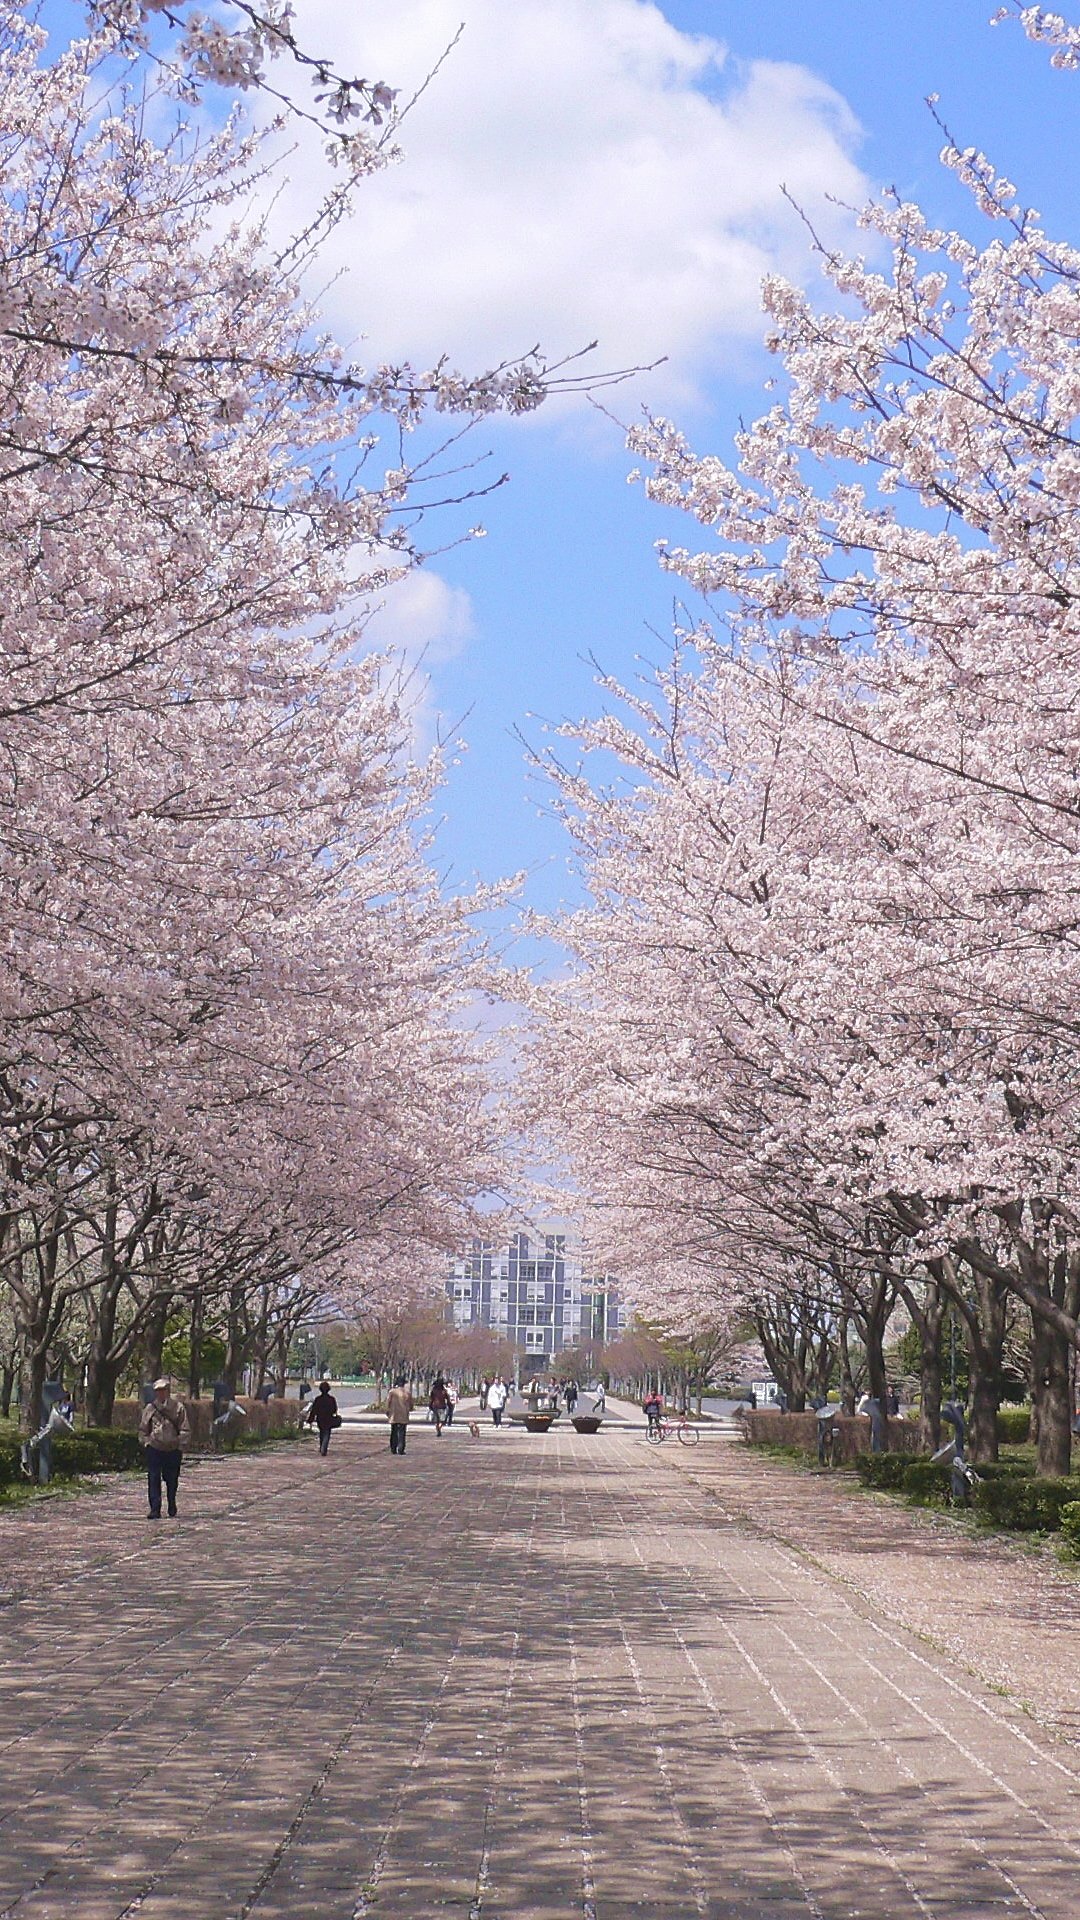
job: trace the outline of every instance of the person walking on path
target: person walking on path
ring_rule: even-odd
[[[186,1405],[171,1395],[169,1378],[163,1377],[154,1382],[153,1398],[143,1410],[139,1428],[139,1440],[145,1451],[148,1483],[149,1519],[161,1519],[162,1488],[164,1484],[168,1517],[176,1517],[178,1484],[183,1454],[191,1443],[190,1423]]]
[[[579,1395],[578,1385],[570,1379],[565,1386],[565,1402],[568,1415],[573,1416]]]
[[[485,1378],[481,1383],[479,1391],[479,1407],[481,1412],[486,1411],[488,1404],[488,1394],[491,1383]]]
[[[487,1405],[491,1412],[493,1426],[501,1427],[503,1412],[507,1397],[507,1388],[501,1379],[496,1378],[488,1388],[487,1397]]]
[[[429,1410],[435,1422],[437,1437],[441,1437],[443,1425],[448,1424],[451,1407],[446,1385],[442,1376],[438,1375],[435,1380],[429,1398]]]
[[[320,1455],[325,1456],[328,1451],[331,1434],[340,1421],[336,1399],[330,1390],[330,1386],[327,1380],[320,1381],[319,1391],[312,1401],[306,1416],[308,1426],[314,1425],[318,1426]]]
[[[387,1417],[390,1424],[390,1449],[392,1453],[405,1454],[408,1423],[414,1405],[413,1398],[407,1387],[405,1376],[396,1378],[387,1400]]]
[[[446,1422],[448,1426],[452,1424],[458,1396],[458,1391],[453,1381],[447,1381],[446,1388],[448,1405],[446,1416]]]

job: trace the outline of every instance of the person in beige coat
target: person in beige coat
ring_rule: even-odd
[[[387,1417],[390,1423],[390,1452],[403,1454],[405,1450],[409,1418],[414,1406],[413,1398],[407,1387],[405,1379],[402,1375],[396,1379],[387,1399]]]
[[[186,1405],[171,1394],[168,1377],[155,1380],[152,1399],[144,1409],[140,1421],[139,1438],[146,1454],[150,1520],[160,1520],[163,1483],[167,1498],[167,1513],[171,1518],[177,1515],[177,1490],[183,1454],[190,1444],[190,1423]]]

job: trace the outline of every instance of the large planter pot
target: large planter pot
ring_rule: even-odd
[[[572,1416],[572,1424],[576,1432],[583,1434],[595,1434],[599,1429],[602,1423],[602,1416],[594,1415]]]
[[[538,1412],[534,1414],[526,1414],[518,1417],[529,1433],[547,1433],[558,1416],[554,1413],[548,1413]]]

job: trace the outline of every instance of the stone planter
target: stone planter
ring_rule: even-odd
[[[572,1424],[576,1432],[583,1434],[595,1434],[599,1429],[602,1423],[602,1416],[592,1415],[572,1416]]]

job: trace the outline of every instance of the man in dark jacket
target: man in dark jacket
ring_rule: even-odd
[[[306,1415],[307,1425],[316,1425],[318,1429],[320,1454],[325,1456],[328,1450],[331,1434],[335,1426],[339,1423],[337,1402],[330,1390],[330,1383],[324,1379],[320,1384],[318,1392],[313,1399]]]

